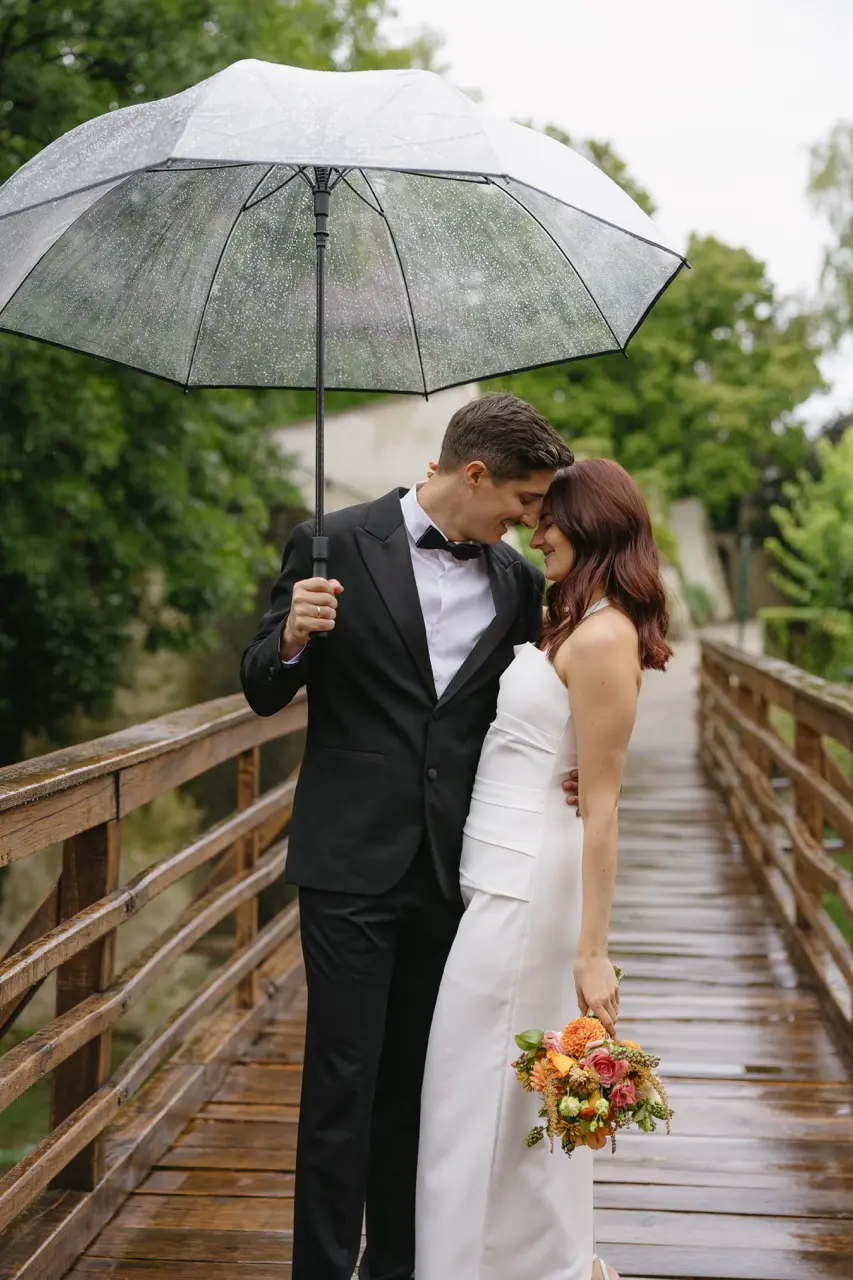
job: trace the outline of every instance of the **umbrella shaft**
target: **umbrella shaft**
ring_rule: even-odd
[[[314,203],[316,255],[316,327],[315,336],[316,358],[315,385],[316,390],[315,531],[313,546],[314,576],[327,577],[328,541],[324,536],[325,374],[325,256],[328,243],[328,219],[330,202],[329,183],[329,170],[317,168],[315,172]]]

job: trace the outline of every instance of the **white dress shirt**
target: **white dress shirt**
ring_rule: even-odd
[[[447,551],[423,549],[417,546],[418,540],[434,523],[420,505],[417,484],[400,500],[408,537],[414,574],[424,621],[436,693],[439,699],[496,614],[485,554],[471,560],[460,560]]]

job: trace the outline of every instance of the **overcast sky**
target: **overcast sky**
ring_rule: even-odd
[[[442,57],[455,84],[483,91],[485,107],[507,116],[557,124],[576,136],[610,140],[656,201],[661,230],[682,244],[693,229],[745,247],[768,263],[770,275],[783,293],[810,295],[817,289],[822,249],[829,234],[806,201],[810,144],[823,140],[839,119],[853,120],[853,0],[716,0],[711,6],[692,0],[394,0],[402,29],[427,24],[446,37]],[[853,350],[826,363],[825,372],[835,385],[831,394],[809,408],[812,421],[823,421],[835,408],[853,410]]]

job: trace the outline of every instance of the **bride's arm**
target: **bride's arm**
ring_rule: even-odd
[[[579,812],[584,822],[582,920],[575,965],[575,981],[581,1015],[591,1009],[612,1036],[618,1011],[618,982],[608,955],[611,907],[618,859],[618,803],[626,754],[636,715],[639,675],[636,634],[623,616],[600,617],[585,624],[564,644],[557,659],[557,670],[568,686],[578,751]]]

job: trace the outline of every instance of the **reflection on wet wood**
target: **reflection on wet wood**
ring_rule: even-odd
[[[848,1065],[826,1024],[815,995],[799,978],[744,859],[730,839],[720,804],[692,759],[663,752],[633,757],[621,811],[621,870],[614,920],[614,955],[626,971],[620,1031],[661,1052],[675,1110],[673,1136],[622,1135],[616,1155],[597,1155],[597,1232],[600,1251],[626,1280],[849,1280],[853,1273],[853,1085]],[[71,1280],[160,1280],[178,1273],[187,1280],[290,1280],[293,1177],[304,1004],[270,1025],[228,1072],[223,1082],[72,1271]],[[533,1280],[508,1263],[506,1280]]]

